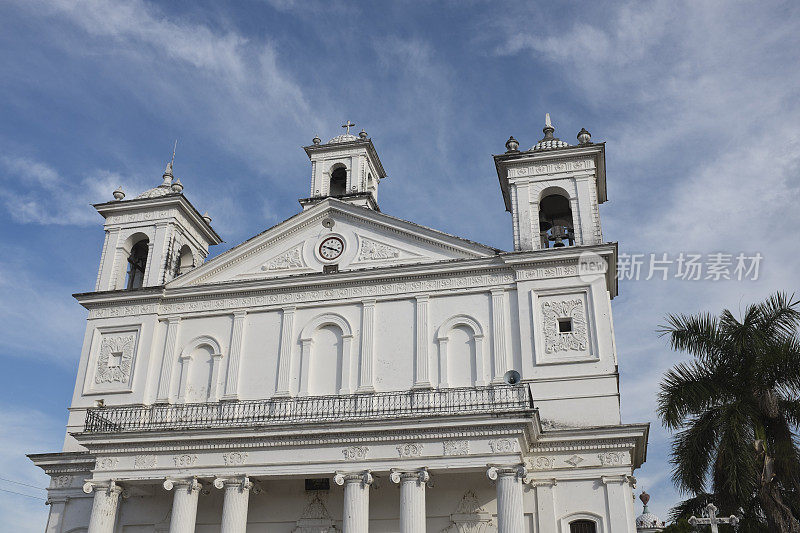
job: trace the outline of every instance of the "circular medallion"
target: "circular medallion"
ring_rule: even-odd
[[[340,238],[335,236],[331,236],[324,239],[320,244],[318,249],[320,257],[326,260],[331,261],[337,259],[342,253],[344,249],[344,241]]]

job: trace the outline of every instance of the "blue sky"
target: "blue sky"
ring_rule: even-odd
[[[794,291],[798,285],[800,66],[799,4],[790,2],[664,2],[630,3],[396,2],[347,3],[283,0],[237,2],[10,0],[0,4],[0,220],[3,250],[0,268],[0,477],[44,487],[48,481],[22,454],[60,449],[84,328],[85,312],[69,295],[93,289],[103,236],[101,219],[88,204],[108,200],[119,184],[131,195],[158,184],[175,138],[179,138],[175,168],[192,203],[214,216],[214,226],[226,241],[215,254],[294,214],[308,188],[309,164],[301,148],[316,134],[327,140],[348,119],[367,129],[390,177],[381,184],[381,207],[384,212],[505,249],[511,248],[511,225],[504,209],[491,157],[512,133],[525,149],[539,140],[545,111],[552,115],[557,135],[571,143],[582,126],[607,145],[609,202],[601,207],[605,239],[619,242],[622,253],[760,253],[764,256],[758,281],[623,281],[614,308],[625,422],[653,421],[647,464],[636,476],[653,496],[651,509],[661,514],[678,498],[669,481],[668,436],[654,417],[655,392],[662,372],[681,359],[654,333],[666,313],[739,308],[778,289]],[[42,491],[0,480],[0,514],[19,531],[42,531],[47,513],[43,502],[4,491],[44,496]]]

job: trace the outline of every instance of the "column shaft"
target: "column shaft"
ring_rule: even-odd
[[[400,533],[425,533],[426,529],[426,485],[430,477],[426,468],[414,471],[392,471],[391,476],[392,481],[400,484]]]
[[[169,533],[194,533],[196,520],[199,493],[202,486],[194,480],[178,482],[173,482],[168,480],[164,485],[168,489],[175,485]]]
[[[334,479],[337,484],[344,486],[343,533],[369,533],[369,488],[372,481],[372,475],[368,472],[346,474],[338,473]]]
[[[524,516],[521,478],[525,477],[525,469],[521,466],[513,466],[509,467],[490,467],[488,474],[491,479],[496,480],[497,492],[498,533],[516,533],[524,531]]]
[[[88,529],[88,533],[114,533],[116,516],[121,489],[113,484],[111,487],[97,487],[93,490],[95,494]]]
[[[246,533],[247,520],[250,489],[252,485],[247,478],[243,482],[241,479],[223,482],[225,491],[222,516],[221,533]]]

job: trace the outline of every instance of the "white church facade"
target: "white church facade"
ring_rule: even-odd
[[[323,533],[421,533],[635,533],[633,473],[646,459],[648,424],[622,424],[611,302],[616,293],[616,244],[603,241],[598,205],[606,200],[605,147],[582,129],[575,146],[556,139],[548,118],[544,139],[523,152],[512,136],[494,160],[506,208],[511,214],[514,250],[506,252],[381,213],[377,191],[386,174],[370,137],[348,133],[304,147],[311,164],[311,187],[299,213],[207,261],[209,248],[221,242],[210,221],[188,201],[169,163],[161,185],[130,200],[118,189],[111,201],[94,206],[105,219],[105,236],[95,290],[74,296],[89,312],[62,452],[29,455],[50,476],[48,533]]]

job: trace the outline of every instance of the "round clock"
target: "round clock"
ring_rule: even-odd
[[[337,259],[342,253],[344,249],[344,242],[340,237],[331,236],[324,239],[319,246],[319,254],[323,259],[331,261]]]

